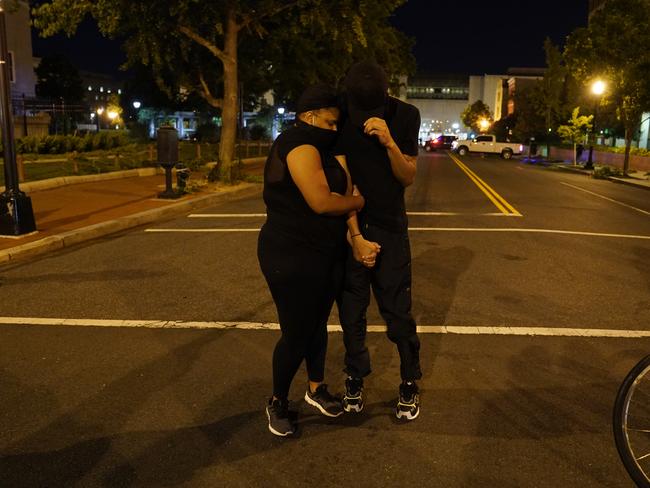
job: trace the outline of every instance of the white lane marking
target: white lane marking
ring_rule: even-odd
[[[198,229],[186,229],[180,228],[176,229],[160,228],[153,228],[151,229],[145,229],[145,232],[152,233],[195,233],[232,232],[258,232],[261,230],[258,228],[253,229],[251,228],[228,228],[220,229],[222,228]]]
[[[435,227],[409,227],[408,231],[415,232],[480,232],[485,233],[489,232],[496,233],[533,233],[598,237],[629,239],[644,240],[650,240],[650,236],[644,235],[619,234],[576,231],[546,229],[524,228],[457,228]],[[153,228],[149,229],[145,229],[145,232],[156,233],[193,233],[230,232],[234,233],[239,232],[259,232],[260,229],[244,228],[213,228],[207,229],[201,228],[197,229],[171,228]]]
[[[426,232],[495,232],[507,233],[509,232],[516,233],[542,233],[547,234],[570,235],[598,237],[619,238],[643,240],[650,240],[650,236],[642,235],[619,234],[590,232],[561,230],[526,228],[429,228],[424,227],[420,228],[409,228],[409,231]]]
[[[247,322],[174,321],[170,320],[122,320],[88,319],[45,318],[15,317],[0,317],[0,325],[80,326],[95,327],[127,327],[171,329],[228,329],[251,330],[280,330],[279,323]],[[421,325],[416,328],[420,334],[492,335],[531,336],[566,337],[634,338],[650,338],[650,330],[628,330],[546,327],[469,326],[443,326]],[[382,333],[386,331],[386,327],[382,325],[368,325],[368,332],[375,333]],[[342,332],[341,325],[328,325],[328,332]]]
[[[261,218],[265,218],[267,213],[251,213],[249,214],[190,214],[187,218]]]
[[[611,202],[619,205],[636,211],[642,213],[646,215],[650,215],[650,212],[630,205],[619,201],[591,191],[565,182],[560,182],[561,184],[583,192],[597,197]]]
[[[482,216],[496,216],[517,217],[521,217],[521,215],[508,215],[501,213],[482,213],[476,214],[472,213],[450,212],[407,212],[407,216],[473,216],[477,215]],[[214,214],[192,214],[188,215],[188,218],[264,218],[268,215],[266,213],[234,214],[220,214],[216,213]]]
[[[489,213],[482,213],[476,214],[472,213],[450,212],[407,212],[407,216],[479,216],[502,217],[522,217],[522,215],[518,214]]]

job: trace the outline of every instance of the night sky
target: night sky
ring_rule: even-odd
[[[509,67],[544,67],[543,41],[548,36],[557,44],[561,45],[568,34],[577,27],[586,25],[588,0],[544,0],[539,2],[516,0],[487,1],[467,0],[459,2],[430,0],[410,0],[395,13],[393,25],[416,40],[415,53],[419,70],[428,72],[478,74],[503,72]],[[86,21],[81,26],[77,35],[71,39],[61,36],[43,40],[33,35],[35,55],[40,56],[56,53],[63,53],[80,69],[109,73],[115,73],[124,59],[119,43],[102,38],[91,21]]]

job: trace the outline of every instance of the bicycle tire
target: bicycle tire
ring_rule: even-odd
[[[620,457],[628,473],[637,486],[641,488],[650,488],[650,470],[646,474],[638,463],[631,448],[628,434],[626,426],[629,408],[637,386],[642,379],[650,373],[650,354],[639,361],[629,372],[621,384],[617,393],[613,413],[613,427],[616,446]]]

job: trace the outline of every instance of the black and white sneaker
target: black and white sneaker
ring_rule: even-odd
[[[396,417],[399,419],[413,420],[418,417],[420,412],[419,399],[419,390],[417,384],[414,382],[403,382],[399,388],[399,398],[396,407]]]
[[[354,412],[358,413],[362,411],[364,406],[363,395],[363,378],[358,378],[348,377],[345,382],[346,390],[343,400],[343,409],[347,412]]]
[[[288,401],[286,400],[275,399],[271,398],[266,408],[266,412],[268,420],[268,429],[274,434],[278,436],[285,437],[294,434],[296,429],[293,421],[291,420],[288,408]]]
[[[315,407],[324,415],[330,417],[337,417],[343,413],[342,404],[340,398],[332,395],[328,392],[326,384],[321,384],[313,394],[308,386],[304,399],[307,403]]]

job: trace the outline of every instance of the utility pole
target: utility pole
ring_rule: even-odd
[[[2,136],[4,163],[5,190],[0,196],[0,235],[22,235],[35,231],[36,227],[31,200],[25,193],[20,191],[16,157],[13,119],[11,107],[10,78],[9,74],[7,37],[6,26],[6,0],[0,0],[0,123]]]

